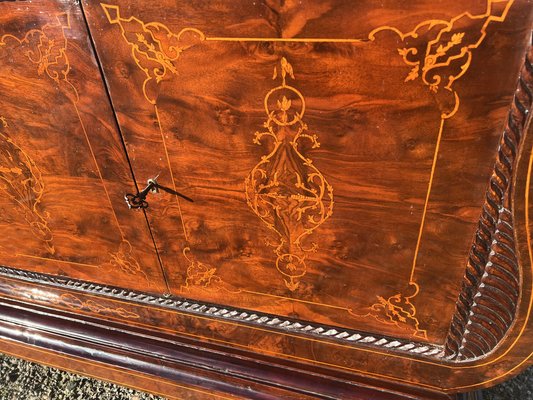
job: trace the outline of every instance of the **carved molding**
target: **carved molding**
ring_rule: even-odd
[[[530,46],[526,54],[523,67],[520,72],[518,83],[499,145],[496,162],[490,180],[480,219],[470,252],[460,294],[445,345],[445,352],[447,357],[454,360],[462,360],[476,358],[488,353],[503,339],[514,320],[520,294],[520,275],[513,232],[513,214],[511,201],[512,181],[518,152],[522,142],[523,132],[533,102],[533,46]]]
[[[388,337],[352,330],[305,322],[273,315],[254,312],[242,309],[211,304],[183,298],[160,296],[63,277],[50,275],[12,268],[0,265],[0,276],[51,285],[66,289],[105,296],[137,303],[147,304],[204,316],[241,323],[245,325],[260,326],[280,331],[288,332],[326,339],[332,339],[347,344],[354,344],[377,348],[384,350],[394,350],[434,358],[442,358],[444,351],[443,347],[427,343],[421,343],[413,341]]]

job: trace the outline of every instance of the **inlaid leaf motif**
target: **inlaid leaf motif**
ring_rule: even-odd
[[[42,200],[45,190],[45,186],[42,177],[41,171],[31,157],[4,132],[8,129],[8,122],[2,117],[0,131],[0,189],[4,195],[8,196],[21,211],[24,218],[29,225],[34,235],[42,241],[47,251],[51,254],[55,254],[55,249],[52,242],[53,236],[48,224],[50,216],[47,212],[42,210]]]
[[[300,144],[305,140],[311,142],[313,149],[320,147],[317,134],[308,132],[308,127],[302,120],[305,108],[305,101],[301,93],[295,88],[287,84],[287,77],[294,79],[293,67],[284,57],[280,60],[281,85],[270,91],[265,98],[265,105],[268,117],[263,126],[266,130],[255,133],[253,143],[260,145],[267,145],[265,138],[273,140],[267,154],[262,156],[259,162],[245,180],[246,197],[248,205],[267,227],[277,235],[277,243],[266,243],[273,247],[276,257],[276,269],[282,274],[286,287],[291,291],[297,290],[301,279],[307,272],[306,259],[309,253],[316,252],[319,246],[314,242],[305,243],[314,231],[333,214],[333,188],[307,155],[302,154]],[[278,65],[274,69],[274,79],[278,76]]]

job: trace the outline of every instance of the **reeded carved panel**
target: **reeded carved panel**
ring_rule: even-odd
[[[4,265],[96,281],[110,284],[121,280],[125,285],[162,293],[165,286],[143,216],[129,213],[122,200],[124,191],[133,190],[134,184],[92,51],[79,7],[68,3],[45,1],[21,7],[13,3],[0,3],[0,156],[0,225],[3,233],[0,242],[0,262]]]
[[[533,103],[533,47],[529,47],[523,59],[523,64],[500,142],[495,166],[490,181],[478,226],[470,252],[461,291],[446,343],[446,352],[448,357],[461,360],[481,356],[493,350],[504,337],[514,321],[521,292],[521,274],[518,262],[514,228],[513,205],[511,198],[518,154],[523,148],[522,144]]]

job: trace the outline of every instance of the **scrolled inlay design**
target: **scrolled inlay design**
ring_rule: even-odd
[[[128,18],[122,17],[119,6],[100,3],[110,24],[117,24],[120,28],[122,37],[130,47],[132,57],[139,68],[144,74],[145,78],[142,87],[143,95],[151,104],[156,105],[156,87],[168,74],[178,74],[176,63],[183,51],[192,46],[197,42],[205,40],[205,35],[199,30],[192,28],[185,28],[176,34],[170,31],[168,27],[163,24],[156,22],[146,23],[132,16]]]
[[[132,290],[98,284],[80,280],[17,269],[0,265],[0,276],[31,282],[36,282],[74,291],[83,294],[94,294],[129,302],[133,305],[137,303],[160,307],[210,318],[223,320],[271,329],[275,331],[287,332],[325,339],[331,339],[345,344],[358,345],[389,351],[394,350],[434,358],[440,358],[444,352],[442,346],[405,339],[395,338],[348,329],[335,327],[278,316],[231,307],[201,302],[184,298],[159,296]],[[114,313],[124,318],[133,318],[133,312],[125,310],[127,315],[122,312],[118,313],[117,309],[113,309]],[[0,293],[5,283],[0,280]],[[102,310],[94,308],[93,312]],[[86,310],[92,311],[87,305]]]

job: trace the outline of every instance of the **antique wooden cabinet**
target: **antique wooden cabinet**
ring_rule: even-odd
[[[445,399],[502,381],[529,365],[532,352],[532,263],[530,203],[533,135],[529,118],[533,99],[532,4],[526,0],[411,1],[287,0],[162,0],[158,2],[75,0],[0,1],[0,351],[174,398],[234,398]]]

